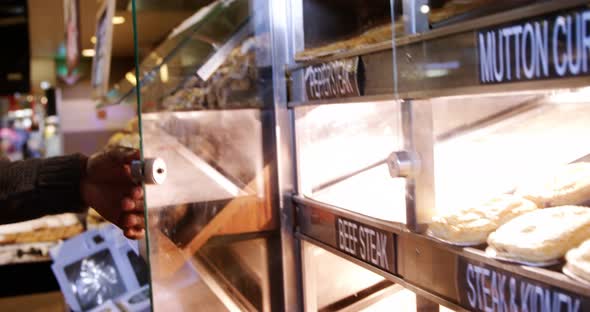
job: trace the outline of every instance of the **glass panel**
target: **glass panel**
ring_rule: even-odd
[[[321,202],[380,219],[402,223],[406,223],[405,198],[405,180],[391,178],[386,159],[392,152],[403,149],[403,136],[401,130],[400,103],[395,101],[345,100],[329,99],[330,104],[308,105],[295,107],[295,132],[299,191],[302,195]],[[388,65],[393,58],[389,55],[393,29],[397,32],[404,31],[397,20],[401,17],[396,15],[392,26],[390,2],[386,1],[369,1],[349,0],[343,1],[321,0],[301,0],[302,19],[295,25],[297,34],[303,41],[294,57],[298,61],[320,60],[328,56],[335,56],[348,52],[360,53],[360,49],[377,49],[379,55],[360,56],[358,81],[360,94],[381,94],[392,87],[379,84],[380,77],[393,77],[393,69]],[[296,85],[299,81],[295,77],[292,99],[305,102],[304,87]],[[378,65],[386,58],[386,65]],[[401,8],[401,2],[395,4]]]
[[[339,256],[305,241],[302,241],[303,273],[305,311],[336,311],[340,310],[369,312],[392,311],[416,311],[416,297],[413,292],[391,282],[378,275]],[[441,312],[450,312],[451,310],[439,306]],[[327,279],[331,282],[326,283]]]
[[[580,161],[590,154],[590,147],[578,143],[584,141],[590,134],[590,127],[586,124],[590,117],[590,107],[588,99],[589,89],[580,90],[556,90],[531,93],[493,94],[464,97],[438,98],[430,100],[433,106],[433,116],[436,139],[435,153],[436,206],[440,214],[469,206],[502,194],[519,192],[520,187],[535,185],[535,181],[547,181],[547,176],[569,163]]]
[[[415,0],[409,1],[401,0],[403,9],[403,14],[409,18],[405,20],[406,33],[423,32],[448,26],[467,21],[480,17],[511,10],[519,6],[530,4],[536,2],[535,0]],[[410,24],[415,24],[416,31],[409,31]],[[409,23],[413,19],[416,23]]]
[[[162,44],[152,51],[147,52],[139,65],[140,100],[143,153],[146,164],[151,159],[160,158],[166,165],[166,178],[163,184],[146,184],[146,202],[151,279],[155,311],[194,311],[252,310],[269,311],[283,300],[280,274],[269,269],[280,267],[281,258],[275,232],[277,223],[272,212],[270,178],[273,155],[272,94],[269,33],[268,0],[237,0],[232,1],[208,1],[209,5],[194,11],[189,18],[172,31]],[[141,21],[142,12],[153,10],[154,1],[141,1],[143,10],[136,12],[139,27],[137,34],[142,34]],[[177,8],[170,3],[166,4],[166,10],[185,9],[182,1]]]
[[[339,0],[302,0],[303,24],[300,30],[304,32],[304,50],[295,53],[295,60],[303,61],[327,56],[349,51],[353,51],[389,42],[392,36],[392,29],[401,34],[403,27],[401,22],[397,22],[392,26],[389,1]]]
[[[589,91],[587,82],[576,76],[576,60],[581,64],[583,58],[575,48],[567,49],[567,39],[576,35],[558,37],[547,43],[564,56],[564,64],[569,63],[571,68],[564,68],[565,75],[571,75],[569,79],[558,79],[558,74],[534,76],[534,68],[527,71],[529,61],[524,58],[533,57],[528,40],[532,32],[523,32],[523,41],[519,37],[501,36],[503,45],[494,46],[502,51],[494,61],[500,78],[493,85],[482,79],[481,53],[478,49],[478,33],[485,29],[494,29],[493,20],[487,19],[488,24],[479,28],[480,23],[467,23],[444,35],[435,34],[398,41],[394,46],[398,96],[410,98],[413,113],[420,107],[432,114],[411,125],[414,135],[412,144],[422,158],[433,161],[433,168],[422,168],[422,172],[432,178],[435,188],[416,181],[416,202],[423,202],[422,194],[434,195],[433,205],[421,207],[417,214],[428,216],[462,212],[445,220],[450,228],[456,226],[459,218],[479,215],[480,211],[470,214],[494,200],[514,195],[531,199],[540,207],[555,205],[556,201],[535,199],[539,190],[556,194],[574,188],[575,181],[589,179],[582,168],[566,165],[589,160],[590,148],[582,143],[590,133],[587,123],[590,113],[587,97]],[[412,15],[404,1],[403,6],[404,20],[416,25],[425,21],[423,15],[429,15],[428,27],[414,29],[418,33],[470,19],[505,12],[497,16],[498,23],[503,27],[538,24],[542,16],[552,16],[542,5],[543,1],[495,1],[489,6],[483,5],[489,1],[454,1],[430,2],[410,1],[417,10]],[[561,204],[588,204],[590,198],[580,194],[580,198],[558,202]],[[580,13],[568,11],[573,7],[564,3],[559,12],[569,18]],[[420,144],[424,139],[435,140],[432,153]],[[554,72],[561,65],[550,58],[545,65]],[[504,11],[519,7],[521,17]],[[433,23],[434,16],[445,17],[445,22]],[[420,132],[432,121],[432,131]],[[555,17],[551,17],[544,25],[552,27]],[[435,212],[428,211],[434,206]],[[454,94],[463,96],[446,96]]]
[[[306,106],[295,109],[296,117],[296,132],[299,169],[299,176],[303,195],[322,202],[340,207],[373,217],[395,222],[405,223],[405,181],[400,178],[391,178],[385,159],[393,152],[402,149],[403,145],[400,124],[400,103],[393,101],[381,102],[338,104],[318,106]]]

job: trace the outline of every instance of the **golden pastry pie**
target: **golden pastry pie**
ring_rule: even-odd
[[[118,132],[111,137],[108,142],[106,146],[113,147],[117,146],[120,147],[124,147],[138,149],[140,144],[140,137],[138,133],[126,133]]]
[[[559,259],[564,256],[566,252],[590,237],[590,208],[578,206],[562,206],[536,210],[517,217],[501,226],[488,237],[488,243],[501,257],[528,262],[546,262]]]
[[[550,207],[566,205],[577,205],[582,204],[590,200],[590,163],[586,162],[579,162],[566,165],[546,178],[517,189],[516,193],[535,202],[540,207]]]
[[[589,282],[590,284],[590,240],[586,240],[586,241],[576,248],[571,250],[566,254],[566,258],[567,262],[564,269],[566,269],[577,277]]]
[[[526,199],[520,197],[509,195],[503,195],[485,202],[479,205],[463,209],[446,215],[434,217],[432,222],[429,226],[429,230],[434,236],[447,241],[459,244],[480,244],[485,243],[489,234],[495,230],[501,225],[518,216],[537,209],[536,205],[532,202]]]
[[[0,244],[29,243],[37,242],[56,241],[68,238],[76,235],[84,231],[83,226],[74,214],[62,214],[56,215],[46,216],[38,219],[22,222],[4,225],[0,226]]]

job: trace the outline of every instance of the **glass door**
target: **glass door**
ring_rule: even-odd
[[[154,311],[222,311],[227,310],[266,311],[280,309],[282,298],[280,265],[281,257],[278,235],[278,223],[273,204],[274,155],[272,107],[272,78],[267,1],[246,0],[224,1],[196,1],[201,5],[172,4],[167,1],[136,1],[132,2],[137,60],[136,71],[127,74],[133,83],[140,114],[139,122],[145,176],[154,176],[153,183],[145,185],[147,225],[147,244]],[[141,46],[142,35],[153,31],[159,26],[144,23],[142,19],[158,11],[164,20],[166,15],[190,12],[184,21],[167,34],[161,45],[150,51]]]

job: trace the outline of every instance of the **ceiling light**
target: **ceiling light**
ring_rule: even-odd
[[[95,50],[93,49],[83,49],[82,51],[82,55],[85,57],[94,57],[95,55]]]
[[[133,86],[137,85],[137,81],[136,77],[133,73],[129,72],[127,72],[125,76],[126,80],[130,82]]]
[[[122,16],[114,16],[112,19],[112,23],[116,25],[119,25],[124,23],[125,22],[125,18]]]
[[[92,36],[90,39],[90,40],[92,44],[96,44],[97,40],[96,36]]]
[[[169,75],[168,68],[167,64],[163,64],[160,68],[160,78],[163,83],[167,83],[169,79]]]
[[[42,90],[46,90],[50,88],[51,86],[51,84],[47,81],[41,81],[40,83],[40,87]]]
[[[430,12],[430,7],[426,4],[424,4],[420,6],[420,12],[424,14],[426,14]]]

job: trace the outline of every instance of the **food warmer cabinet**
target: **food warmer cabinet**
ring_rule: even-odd
[[[167,177],[163,184],[145,186],[147,225],[144,255],[149,261],[153,309],[157,311],[190,311],[202,309],[209,311],[274,311],[283,309],[282,245],[276,196],[276,165],[273,134],[274,127],[271,52],[269,39],[270,23],[267,1],[250,0],[199,1],[198,10],[193,11],[195,4],[187,2],[151,2],[146,4],[174,12],[192,12],[187,20],[171,31],[163,43],[148,53],[143,53],[141,62],[136,62],[136,69],[128,73],[99,105],[98,110],[110,105],[138,105],[139,117],[135,127],[131,122],[127,131],[139,133],[143,159],[160,158],[166,165]],[[143,11],[132,2],[136,40],[141,40]],[[139,53],[136,42],[136,60]]]
[[[493,197],[514,195],[520,185],[546,179],[547,174],[568,164],[586,162],[590,147],[585,143],[589,133],[588,73],[590,14],[588,1],[393,0],[389,1],[333,0],[214,0],[173,31],[162,45],[150,52],[103,105],[137,101],[142,112],[138,127],[144,158],[162,157],[168,166],[168,180],[162,185],[146,186],[147,236],[154,306],[156,310],[205,309],[211,310],[374,311],[383,309],[424,310],[527,311],[582,311],[590,309],[590,287],[582,280],[562,274],[563,260],[546,267],[510,263],[488,254],[485,242],[474,246],[459,246],[429,233],[435,219]],[[559,223],[547,222],[547,234]]]
[[[563,259],[542,267],[492,256],[485,242],[463,247],[429,233],[432,221],[499,196],[517,196],[519,186],[549,180],[552,172],[571,164],[589,161],[590,74],[590,10],[588,1],[361,1],[293,0],[281,5],[273,1],[273,14],[283,14],[283,22],[275,20],[275,29],[286,29],[273,42],[273,47],[287,50],[284,58],[286,99],[276,102],[280,128],[289,132],[286,153],[294,169],[293,200],[296,215],[295,234],[301,245],[301,278],[304,310],[351,310],[388,308],[403,301],[391,300],[409,289],[418,296],[407,306],[438,311],[439,305],[455,310],[490,311],[582,311],[590,308],[590,283],[562,273]],[[540,224],[536,231],[550,233],[559,219]],[[567,204],[587,206],[590,196],[584,198]],[[574,173],[586,183],[589,174]],[[514,241],[522,239],[515,232]]]

